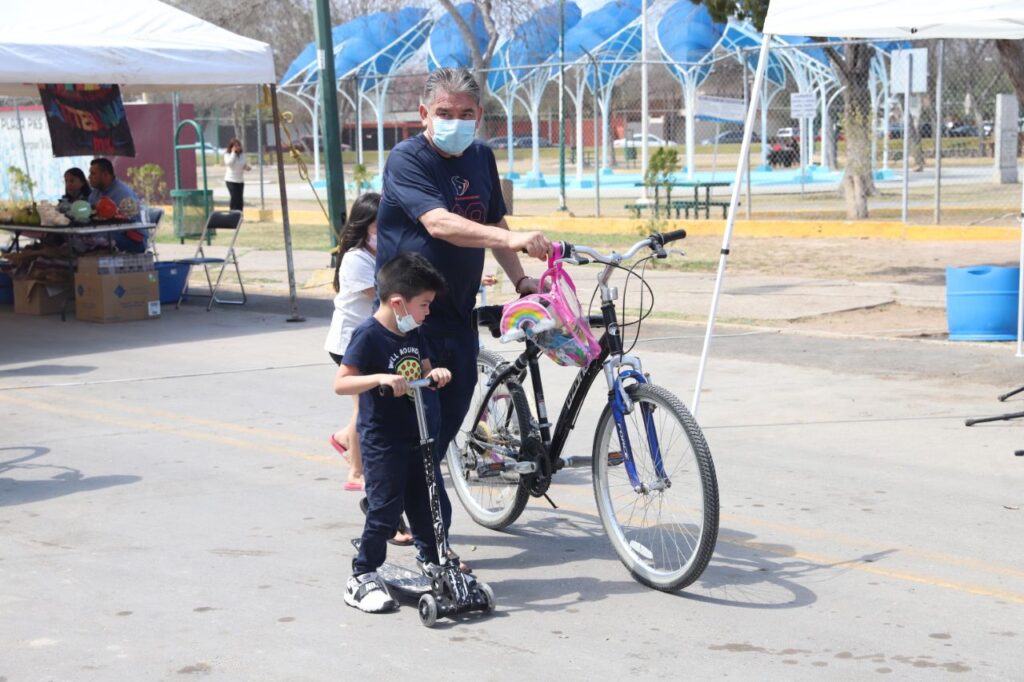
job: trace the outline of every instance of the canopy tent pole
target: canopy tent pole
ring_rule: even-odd
[[[698,412],[701,389],[722,287],[732,233],[734,228],[743,174],[747,171],[752,132],[759,104],[772,35],[764,34],[761,46],[744,127],[744,133],[737,168],[736,176],[732,184],[728,217],[725,229],[717,274],[702,352],[699,365],[691,411],[695,419]]]
[[[294,263],[293,261],[292,242],[286,188],[281,138],[280,119],[276,84],[270,84],[270,91],[275,137],[275,148],[276,152],[280,199],[288,278],[290,303],[292,308],[292,316],[286,320],[289,322],[302,322],[306,320],[298,313]]]
[[[1019,264],[1020,272],[1018,288],[1018,314],[1017,337],[1017,357],[1024,357],[1024,296],[1021,296],[1019,292],[1024,291],[1024,177],[1022,177],[1022,194],[1020,220],[1021,220],[1021,230]]]

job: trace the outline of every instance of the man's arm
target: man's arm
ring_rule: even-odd
[[[526,277],[519,256],[519,252],[508,248],[492,248],[493,255],[515,288],[517,293],[536,293],[538,283],[535,278]],[[496,226],[510,233],[510,229],[503,217]]]
[[[419,219],[432,237],[463,247],[493,249],[504,270],[505,264],[497,252],[502,249],[513,255],[524,249],[531,257],[543,259],[548,255],[549,243],[541,232],[512,233],[503,219],[497,226],[480,224],[469,220],[442,208],[435,208],[421,215]],[[514,257],[518,265],[518,256]],[[523,272],[520,265],[518,272]]]

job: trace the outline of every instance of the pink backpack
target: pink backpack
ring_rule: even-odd
[[[572,279],[558,260],[562,257],[560,242],[553,242],[548,262],[548,268],[540,278],[540,293],[528,295],[505,305],[500,325],[503,343],[527,337],[534,341],[550,358],[560,365],[584,367],[600,355],[600,347],[591,330],[586,316],[583,312]]]

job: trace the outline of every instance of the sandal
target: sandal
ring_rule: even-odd
[[[346,462],[351,463],[350,458],[347,452],[347,448],[340,444],[335,438],[333,433],[329,435],[328,442],[342,457]]]
[[[410,530],[405,522],[404,518],[400,517],[398,527],[396,531],[395,537],[388,539],[388,543],[397,546],[408,546],[413,544],[413,539]],[[397,535],[402,535],[407,536],[407,539],[398,540]]]
[[[388,543],[396,546],[408,546],[414,543],[411,537],[411,532],[403,517],[400,516],[396,535],[401,534],[410,536],[408,540],[398,540],[393,537],[387,540]],[[364,496],[359,503],[359,507],[364,515],[368,513],[368,499]]]

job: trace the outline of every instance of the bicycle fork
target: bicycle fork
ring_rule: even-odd
[[[672,486],[664,468],[664,464],[653,416],[653,406],[645,402],[640,404],[641,414],[648,447],[650,452],[656,478],[649,482],[640,481],[625,419],[636,407],[626,390],[623,380],[631,380],[639,384],[649,383],[646,377],[639,368],[639,360],[628,356],[622,356],[619,361],[606,367],[606,377],[609,381],[611,410],[621,451],[624,457],[623,463],[634,491],[640,494],[663,491]],[[626,365],[628,368],[615,374],[615,365]]]

